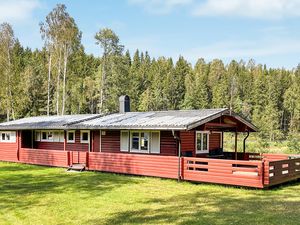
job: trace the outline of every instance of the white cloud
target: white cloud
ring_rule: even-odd
[[[242,59],[259,58],[263,57],[266,58],[270,57],[288,55],[296,53],[296,54],[300,54],[300,44],[299,40],[286,38],[276,39],[269,39],[254,41],[227,41],[214,43],[210,45],[200,47],[191,49],[181,54],[189,60],[195,62],[198,58],[202,57],[206,59],[211,60],[217,58],[226,60],[237,59]]]
[[[3,0],[0,0],[0,22],[11,22],[22,21],[31,17],[33,10],[39,7],[40,5],[39,1],[37,0],[11,0],[7,1]]]
[[[300,0],[206,0],[206,1],[196,6],[193,12],[193,15],[198,16],[208,16],[215,17],[213,16],[244,17],[252,18],[269,19],[276,19],[284,17],[296,17],[300,16]]]
[[[176,7],[180,7],[189,5],[194,1],[192,0],[128,0],[128,1],[130,4],[142,6],[145,10],[151,13],[158,14],[167,14],[174,10]]]

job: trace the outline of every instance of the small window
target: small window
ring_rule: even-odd
[[[16,132],[14,131],[2,131],[1,134],[1,142],[16,142]]]
[[[81,131],[81,143],[88,143],[89,141],[89,131]]]
[[[147,132],[141,132],[141,140],[140,147],[142,151],[148,151],[149,149],[149,133]]]
[[[52,131],[42,131],[41,140],[42,141],[48,142],[52,142],[53,140],[53,133]],[[57,139],[54,140],[55,142]]]
[[[131,134],[131,150],[136,151],[140,150],[139,149],[139,132],[134,132],[132,133]]]
[[[47,132],[43,131],[42,134],[42,140],[47,140]]]
[[[209,133],[204,131],[197,131],[196,134],[196,153],[208,153],[209,149]]]
[[[68,131],[67,134],[67,142],[70,143],[75,143],[75,131]]]

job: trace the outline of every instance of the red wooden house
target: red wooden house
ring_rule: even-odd
[[[0,160],[53,166],[72,167],[83,167],[88,170],[92,170],[171,178],[194,181],[246,186],[262,188],[294,179],[300,178],[300,159],[296,155],[270,154],[255,154],[245,152],[246,140],[250,132],[254,132],[258,129],[251,123],[227,109],[178,110],[172,111],[140,112],[130,112],[129,97],[124,95],[120,99],[120,112],[108,115],[74,115],[25,118],[0,124]],[[223,132],[235,132],[235,146],[237,146],[237,138],[238,132],[245,136],[243,152],[226,152],[223,146]]]

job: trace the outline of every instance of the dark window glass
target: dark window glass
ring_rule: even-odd
[[[47,132],[42,132],[42,139],[45,140],[47,139]]]
[[[82,135],[82,140],[84,141],[88,141],[88,132],[83,132]]]
[[[132,133],[132,149],[135,150],[139,150],[139,133]]]
[[[73,132],[69,132],[68,135],[68,139],[69,141],[73,141],[74,139],[74,133]]]

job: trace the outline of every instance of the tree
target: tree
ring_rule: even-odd
[[[45,46],[48,48],[49,54],[48,85],[48,109],[50,102],[50,79],[51,75],[52,59],[54,54],[56,55],[57,65],[57,82],[56,93],[57,91],[56,100],[56,113],[59,114],[60,89],[61,69],[61,65],[63,60],[63,78],[62,97],[62,101],[61,114],[63,115],[65,111],[66,93],[67,68],[68,64],[68,60],[71,54],[77,49],[80,44],[81,37],[81,33],[78,28],[74,20],[68,13],[66,10],[66,6],[62,4],[58,4],[47,16],[45,22],[41,22],[40,25],[42,37],[45,41]],[[49,108],[47,113],[49,116]]]
[[[101,63],[102,66],[101,71],[100,95],[99,104],[99,112],[101,113],[106,110],[105,109],[104,105],[106,101],[107,95],[106,96],[107,87],[106,89],[107,76],[108,70],[111,69],[112,63],[112,59],[113,57],[121,54],[123,50],[123,46],[121,45],[120,45],[118,36],[110,29],[108,28],[104,28],[99,30],[99,32],[97,32],[95,36],[97,46],[98,45],[100,45],[103,51]]]
[[[13,69],[12,60],[12,52],[16,41],[13,30],[10,24],[6,23],[2,23],[0,26],[0,70],[2,74],[2,84],[3,86],[6,90],[4,99],[6,99],[5,103],[4,104],[4,108],[6,108],[6,115],[7,121],[9,121],[11,117],[15,120],[14,105],[12,93],[13,84],[12,75],[12,67]]]

